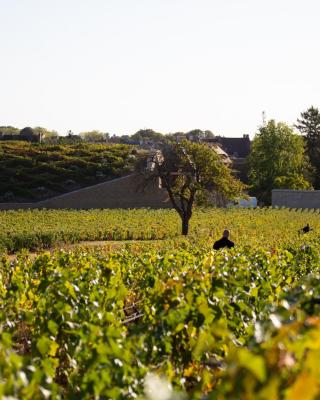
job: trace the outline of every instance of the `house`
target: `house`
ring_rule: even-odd
[[[210,139],[204,139],[204,142],[209,143],[215,143],[219,144],[226,153],[232,158],[245,158],[249,155],[251,146],[251,142],[249,136],[249,135],[244,134],[243,137],[230,137],[216,136]]]
[[[244,183],[248,183],[248,166],[246,160],[250,152],[251,147],[251,143],[249,135],[244,134],[243,137],[230,137],[216,136],[213,138],[204,139],[202,142],[210,145],[214,144],[219,145],[230,158],[232,163],[233,168],[237,173],[238,178]]]
[[[221,146],[216,143],[207,143],[210,148],[212,148],[212,149],[216,154],[220,156],[224,164],[229,165],[229,167],[232,163],[232,161],[229,156],[221,147]]]

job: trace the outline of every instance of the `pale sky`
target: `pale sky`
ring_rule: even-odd
[[[132,134],[142,128],[150,128],[163,133],[186,131],[196,128],[207,129],[225,136],[253,135],[262,121],[262,110],[268,118],[293,124],[301,112],[313,105],[320,108],[320,0],[0,0],[0,125],[27,126],[42,126],[65,134],[69,129],[76,133],[96,129],[113,134]]]

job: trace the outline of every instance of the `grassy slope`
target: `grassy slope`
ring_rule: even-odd
[[[49,145],[33,144],[25,142],[0,142],[0,201],[4,202],[15,201],[34,201],[60,194],[127,174],[132,170],[134,159],[131,154],[133,147],[124,145],[90,144],[58,145]]]

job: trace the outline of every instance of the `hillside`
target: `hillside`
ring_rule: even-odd
[[[45,145],[41,144],[33,144],[25,142],[11,142],[0,142],[0,202],[10,202],[37,201],[61,194],[87,186],[92,185],[125,175],[133,170],[135,159],[133,146],[118,144],[114,145],[102,144]]]

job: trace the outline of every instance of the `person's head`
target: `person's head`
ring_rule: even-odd
[[[224,238],[228,238],[230,234],[230,231],[226,229],[223,231],[223,236]]]

